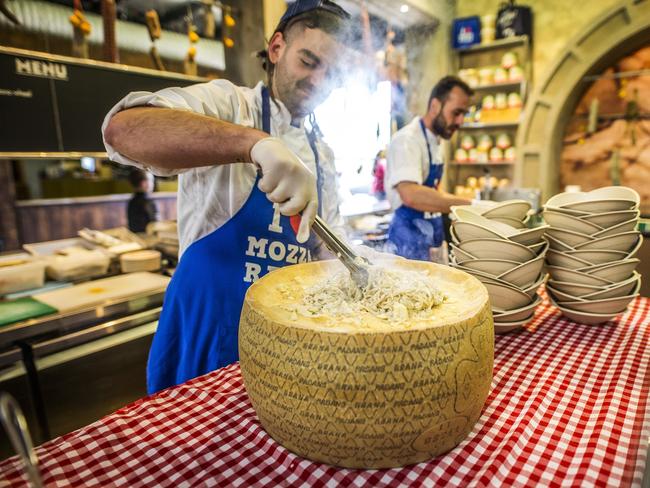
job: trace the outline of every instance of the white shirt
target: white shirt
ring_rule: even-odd
[[[396,209],[401,206],[402,202],[396,187],[400,182],[413,182],[417,184],[423,184],[429,176],[429,157],[427,147],[419,121],[421,117],[415,117],[412,121],[394,134],[388,149],[385,182],[386,193],[392,208]],[[437,137],[429,129],[425,129],[431,150],[432,162],[436,164],[442,164],[442,156]]]
[[[256,169],[253,164],[237,163],[181,170],[170,170],[148,166],[125,157],[108,144],[104,136],[104,144],[111,160],[122,164],[140,167],[160,176],[179,175],[178,203],[178,214],[180,254],[194,242],[216,230],[238,212],[250,195],[256,178]],[[239,87],[226,80],[216,80],[183,88],[167,88],[154,93],[146,92],[132,92],[116,104],[105,117],[102,128],[104,134],[110,118],[119,111],[136,106],[153,106],[187,110],[244,126],[262,129],[262,112],[261,81],[255,88]],[[339,201],[337,189],[337,178],[332,150],[319,138],[317,145],[322,177],[321,194],[322,216],[339,235],[345,236],[342,217],[339,212]],[[315,159],[302,122],[300,127],[292,127],[290,114],[281,102],[271,102],[271,135],[282,139],[287,145],[306,165],[316,175]]]

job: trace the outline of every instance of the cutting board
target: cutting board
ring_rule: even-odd
[[[65,313],[101,304],[106,301],[126,298],[153,291],[164,291],[171,278],[148,272],[137,272],[88,282],[67,288],[36,294],[34,298]]]
[[[2,326],[29,319],[39,317],[44,315],[56,313],[56,309],[50,306],[28,297],[26,297],[0,303],[0,326]]]

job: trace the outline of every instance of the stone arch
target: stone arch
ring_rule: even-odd
[[[602,72],[615,60],[647,44],[650,39],[650,0],[624,0],[617,6],[597,18],[582,32],[571,40],[547,73],[544,80],[536,86],[528,102],[517,137],[520,164],[516,165],[514,179],[516,184],[523,187],[540,187],[544,201],[559,191],[559,167],[563,136],[566,124],[586,87],[581,81],[584,77]]]

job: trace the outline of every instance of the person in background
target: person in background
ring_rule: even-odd
[[[388,149],[386,183],[386,192],[394,212],[388,235],[388,249],[405,258],[427,261],[442,247],[445,236],[441,214],[450,212],[450,206],[471,204],[470,200],[458,197],[439,189],[444,167],[439,143],[440,139],[450,139],[463,122],[473,91],[466,83],[455,77],[449,76],[441,79],[432,89],[426,112],[422,117],[416,117],[402,129],[394,134]]]
[[[146,231],[147,223],[158,221],[158,210],[155,201],[149,197],[150,193],[154,191],[154,177],[152,174],[137,168],[132,168],[129,175],[129,180],[134,190],[133,196],[129,202],[127,207],[128,227],[130,231],[137,233],[142,233]]]
[[[350,30],[349,14],[330,0],[298,0],[290,4],[270,40],[266,54],[267,83],[260,83],[254,88],[240,87],[222,79],[183,88],[168,88],[155,93],[133,92],[122,100],[107,114],[102,128],[105,145],[111,160],[148,169],[159,175],[179,174],[178,210],[180,261],[168,288],[149,358],[147,372],[148,392],[154,392],[238,361],[238,326],[244,296],[250,284],[277,267],[308,261],[324,256],[322,244],[309,235],[309,227],[317,213],[340,235],[345,236],[339,204],[333,153],[322,140],[312,112],[340,82]],[[288,217],[303,213],[299,223]]]
[[[386,197],[384,182],[386,167],[385,151],[382,150],[378,152],[375,158],[372,171],[373,179],[371,190],[373,195],[379,200],[384,200]]]

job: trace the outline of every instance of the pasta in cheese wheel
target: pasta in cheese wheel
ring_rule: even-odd
[[[367,296],[358,291],[328,291],[327,286],[339,286],[336,276],[346,270],[335,260],[294,265],[273,271],[252,285],[246,295],[241,315],[239,334],[240,364],[246,388],[261,424],[271,437],[291,451],[311,460],[351,468],[389,468],[418,463],[455,448],[469,433],[478,419],[489,390],[492,376],[494,341],[493,321],[487,291],[477,279],[461,271],[430,262],[390,260],[392,275],[385,278],[394,285],[368,286]],[[359,303],[349,303],[348,294]]]

